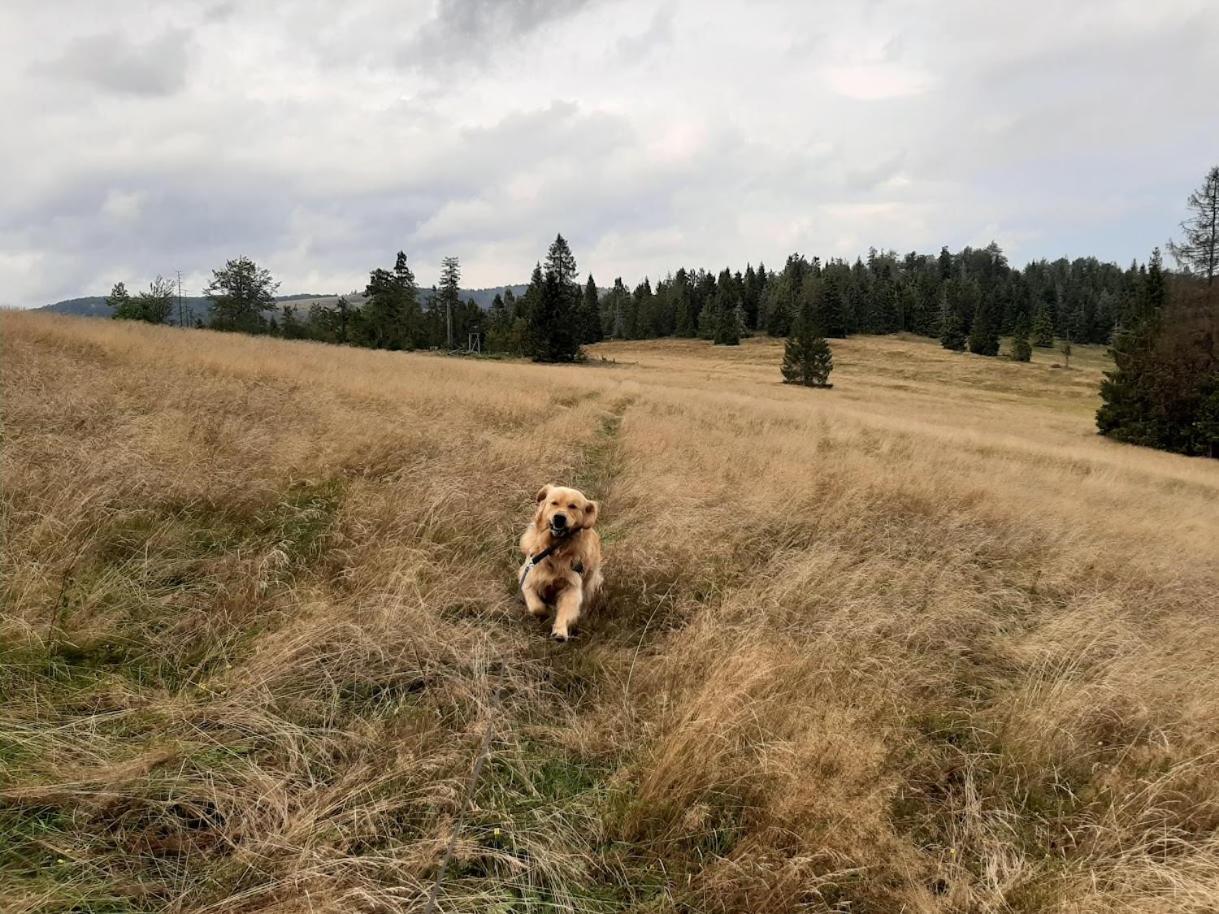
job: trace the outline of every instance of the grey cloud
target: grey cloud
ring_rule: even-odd
[[[438,0],[434,16],[420,27],[409,43],[398,52],[397,59],[401,65],[419,67],[480,60],[509,50],[508,44],[531,34],[550,24],[572,17],[597,0]]]
[[[217,2],[207,7],[203,12],[203,17],[206,22],[222,22],[229,19],[236,11],[236,6],[234,2]]]
[[[79,38],[69,44],[59,57],[36,64],[33,69],[36,74],[78,81],[112,92],[140,96],[166,96],[180,92],[185,86],[190,56],[189,33],[181,29],[172,29],[144,42],[133,41],[121,32],[115,31]]]
[[[636,63],[655,50],[671,43],[675,35],[674,22],[676,9],[673,3],[668,3],[654,11],[650,24],[640,33],[621,37],[616,44],[616,56],[625,63]]]
[[[869,165],[856,165],[845,170],[844,183],[847,188],[858,191],[873,189],[896,176],[899,172],[905,160],[905,151],[899,151]]]

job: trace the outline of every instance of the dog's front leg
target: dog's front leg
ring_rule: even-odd
[[[575,624],[579,617],[583,599],[583,589],[580,581],[577,577],[575,582],[571,583],[561,591],[556,604],[557,609],[552,631],[552,635],[556,640],[565,641],[569,638],[571,626]]]
[[[546,605],[538,592],[530,583],[526,582],[522,587],[522,592],[528,612],[535,617],[539,617],[545,615],[546,611]]]

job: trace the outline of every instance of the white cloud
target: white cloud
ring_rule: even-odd
[[[147,195],[140,191],[124,191],[112,188],[107,194],[101,208],[103,215],[112,222],[119,224],[129,225],[138,221],[145,204]]]
[[[834,91],[848,98],[867,101],[905,98],[926,92],[934,83],[930,74],[922,70],[888,63],[870,63],[830,67],[825,70],[827,80]]]

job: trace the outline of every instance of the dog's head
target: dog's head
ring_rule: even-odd
[[[598,512],[598,503],[585,497],[583,493],[576,489],[557,486],[548,484],[538,491],[536,498],[538,506],[534,522],[540,531],[550,530],[555,537],[562,537],[580,529],[588,529],[594,526]]]

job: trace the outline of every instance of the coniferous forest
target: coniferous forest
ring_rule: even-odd
[[[794,253],[773,269],[762,263],[715,269],[680,266],[658,278],[644,277],[632,288],[619,276],[604,288],[589,273],[581,284],[575,253],[561,234],[555,238],[519,297],[507,286],[485,311],[472,300],[461,301],[459,259],[446,257],[438,284],[422,290],[404,252],[397,253],[393,268],[373,268],[357,304],[342,296],[332,305],[316,304],[302,314],[291,304],[275,309],[272,275],[243,256],[216,270],[205,293],[212,302],[211,328],[392,350],[438,349],[465,352],[475,339],[480,352],[555,362],[580,359],[583,345],[607,339],[696,338],[732,346],[748,335],[788,338],[799,325],[825,338],[904,332],[939,339],[944,348],[999,357],[1002,337],[1012,338],[1006,356],[1027,362],[1035,349],[1076,344],[1109,344],[1116,364],[1102,386],[1098,430],[1118,440],[1190,454],[1214,456],[1219,452],[1219,354],[1215,279],[1219,247],[1219,168],[1213,168],[1190,198],[1181,240],[1168,243],[1180,269],[1168,271],[1157,247],[1146,262],[1121,266],[1092,257],[1034,261],[1015,269],[997,244],[931,253],[872,250],[852,261]],[[133,298],[120,282],[107,299],[117,317],[163,322],[171,312],[172,286],[159,279]]]
[[[422,289],[402,251],[391,268],[373,268],[356,304],[344,296],[330,306],[315,305],[305,312],[294,306],[271,307],[276,283],[247,258],[237,258],[216,272],[208,294],[219,305],[210,327],[396,350],[466,348],[470,333],[480,333],[483,352],[545,357],[570,350],[570,342],[551,353],[537,352],[540,342],[531,331],[563,323],[583,345],[604,339],[699,338],[729,344],[749,335],[788,336],[802,308],[809,307],[827,337],[905,332],[941,339],[946,347],[997,356],[999,339],[1030,326],[1033,345],[1050,348],[1055,338],[1103,345],[1140,307],[1149,265],[1133,263],[1125,268],[1093,258],[1033,262],[1021,269],[1012,268],[998,245],[929,254],[871,251],[852,262],[794,253],[777,270],[747,262],[743,269],[679,267],[655,281],[646,276],[632,288],[620,277],[603,287],[589,274],[581,285],[568,243],[560,235],[535,267],[523,296],[506,287],[486,311],[471,300],[462,301],[455,280],[461,267],[453,257],[448,282]],[[170,316],[171,308],[151,306],[143,309],[119,308],[116,317]],[[136,300],[159,294],[172,303],[173,289],[155,282],[153,293],[139,293]],[[113,306],[131,298],[120,283],[109,298]]]

